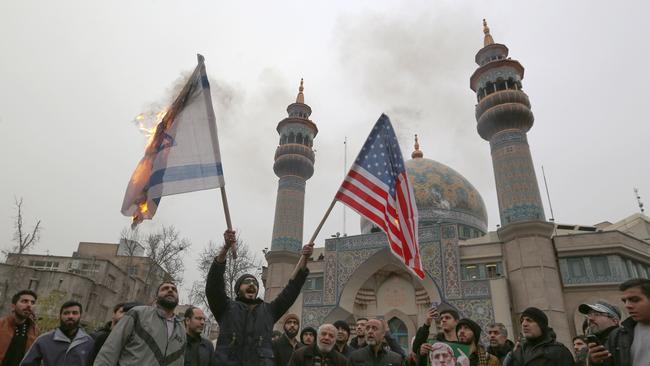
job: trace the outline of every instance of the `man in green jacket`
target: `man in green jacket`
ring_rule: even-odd
[[[176,317],[174,310],[178,304],[178,291],[176,285],[171,282],[164,282],[158,287],[156,306],[138,306],[128,311],[111,332],[94,362],[94,366],[139,366],[150,365],[183,366],[186,340],[186,333],[180,318]]]

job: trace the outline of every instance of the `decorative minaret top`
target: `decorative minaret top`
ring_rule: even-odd
[[[303,95],[304,88],[303,83],[303,79],[301,78],[298,95],[297,95],[296,99],[296,103],[300,103],[304,104],[304,93]]]
[[[519,62],[508,57],[508,49],[504,44],[495,43],[485,20],[483,22],[484,47],[477,52],[475,60],[479,67],[470,77],[470,88],[476,92],[478,104],[476,106],[477,131],[482,138],[490,142],[502,226],[519,221],[545,220],[544,212],[526,134],[533,126],[534,118],[528,96],[522,91],[522,82],[524,75],[524,68]]]
[[[414,150],[411,156],[414,159],[419,158],[423,158],[423,152],[418,148],[420,148],[419,143],[418,136],[419,135],[415,134],[415,139]]]
[[[486,19],[483,19],[483,31],[485,35],[484,38],[484,47],[495,43],[490,33],[490,30],[487,24]]]

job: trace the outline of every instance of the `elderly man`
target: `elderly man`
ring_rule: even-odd
[[[186,333],[180,318],[175,315],[174,311],[178,303],[178,291],[176,286],[173,282],[165,281],[158,286],[155,306],[136,306],[126,313],[111,332],[95,360],[94,366],[139,366],[159,364],[169,366],[183,366],[186,343]]]
[[[235,232],[229,230],[224,233],[225,244],[213,261],[206,280],[206,296],[211,310],[220,327],[220,335],[217,341],[216,352],[217,364],[227,366],[269,366],[274,365],[272,342],[273,326],[293,304],[300,293],[308,274],[307,261],[313,253],[313,243],[305,245],[300,258],[288,283],[281,293],[272,302],[265,302],[258,297],[259,284],[254,276],[247,274],[240,277],[235,284],[236,299],[231,299],[227,297],[225,289],[224,274],[226,267],[226,256],[229,249],[236,241]]]
[[[489,346],[486,351],[498,358],[502,365],[506,356],[514,347],[514,343],[507,338],[508,336],[507,330],[504,324],[500,323],[492,323],[487,326],[487,331],[489,342]]]
[[[38,330],[34,320],[34,313],[33,309],[37,299],[37,294],[30,290],[22,290],[13,295],[11,303],[11,313],[0,319],[0,365],[5,366],[18,366],[27,351],[35,340],[38,334]]]
[[[433,344],[429,353],[429,361],[432,366],[456,366],[457,361],[455,357],[452,348],[448,344],[441,342],[437,342]]]
[[[366,346],[352,352],[348,359],[348,365],[353,365],[357,366],[362,365],[380,365],[384,366],[389,365],[402,365],[402,356],[399,354],[390,350],[386,350],[383,346],[384,337],[386,332],[383,322],[377,319],[369,319],[366,324]]]
[[[335,344],[338,331],[334,325],[330,324],[324,324],[319,327],[317,339],[315,344],[303,347],[294,352],[288,364],[290,366],[314,366],[318,365],[339,366],[346,365],[346,358],[339,353],[333,350]]]

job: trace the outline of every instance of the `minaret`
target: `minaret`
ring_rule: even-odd
[[[274,172],[279,178],[274,222],[271,249],[266,256],[268,267],[265,286],[266,288],[265,297],[273,299],[282,289],[286,284],[297,262],[303,243],[304,200],[306,181],[313,175],[315,156],[312,148],[314,139],[318,132],[316,124],[309,119],[312,111],[308,105],[304,103],[304,86],[302,78],[295,103],[290,104],[287,108],[288,116],[278,123],[277,130],[280,136],[279,143],[275,153]]]
[[[497,232],[502,243],[508,282],[512,295],[513,324],[519,324],[519,316],[524,309],[530,306],[537,307],[546,313],[559,341],[566,344],[571,340],[569,325],[574,319],[566,312],[563,291],[552,235],[555,224],[546,222],[539,189],[526,134],[532,126],[534,120],[528,96],[522,91],[522,80],[524,76],[524,68],[518,61],[508,58],[508,48],[502,44],[495,43],[485,20],[483,20],[484,46],[476,55],[475,60],[479,67],[471,76],[470,87],[477,95],[478,103],[476,107],[477,128],[479,135],[490,143],[500,213],[501,227]]]
[[[524,76],[524,68],[519,62],[508,57],[508,48],[502,44],[495,43],[484,19],[484,47],[477,52],[475,60],[479,67],[472,75],[470,81],[472,90],[476,92],[478,101],[476,108],[477,128],[480,136],[490,142],[499,206],[501,226],[520,221],[545,220],[544,211],[526,134],[533,125],[534,118],[528,96],[522,91],[522,80]]]

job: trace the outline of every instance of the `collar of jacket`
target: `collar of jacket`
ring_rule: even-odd
[[[377,356],[375,356],[375,353],[373,349],[373,346],[367,344],[364,348],[366,348],[368,353],[373,357],[380,357],[382,355],[387,353],[383,346],[382,345],[379,349],[379,353],[378,351]]]
[[[14,313],[11,313],[11,314],[7,316],[7,323],[11,328],[15,328],[18,325],[16,321],[16,317]],[[28,328],[30,328],[34,326],[34,322],[29,318],[26,318],[25,321],[28,325]]]
[[[70,340],[61,330],[60,328],[56,328],[54,332],[53,339],[55,341],[61,342],[70,343],[68,350],[76,346],[84,343],[89,341],[90,337],[82,328],[78,328],[77,332],[74,339]]]
[[[621,325],[625,328],[629,330],[633,330],[636,326],[637,322],[630,317],[629,317],[622,322],[621,321]]]
[[[170,318],[167,318],[165,312],[160,306],[156,305],[156,310],[157,314],[161,319],[166,320]],[[179,323],[181,322],[180,316],[174,315],[173,320],[174,318],[174,322]]]

